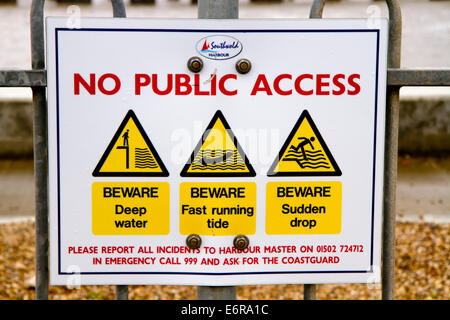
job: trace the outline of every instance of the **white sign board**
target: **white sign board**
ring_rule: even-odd
[[[51,284],[66,285],[75,274],[83,284],[143,284],[232,285],[290,283],[378,282],[380,278],[381,228],[385,116],[387,21],[344,20],[180,20],[114,19],[82,19],[80,29],[67,28],[66,18],[47,18],[48,108]],[[249,247],[241,252],[232,245],[237,235],[248,237]],[[201,71],[195,74],[187,66],[190,57],[199,57],[203,63]],[[201,237],[200,249],[188,249],[186,240],[192,233]],[[237,73],[236,62],[247,58],[247,74]]]

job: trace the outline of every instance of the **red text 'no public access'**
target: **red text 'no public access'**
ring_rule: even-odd
[[[350,74],[341,73],[333,74],[324,73],[320,74],[305,73],[301,74],[289,74],[285,73],[274,76],[257,75],[248,94],[252,96],[271,96],[275,95],[282,96],[298,95],[305,96],[340,96],[344,95],[349,96],[358,95],[361,91],[360,81],[361,75],[356,73]],[[196,96],[214,96],[219,95],[234,96],[239,94],[239,81],[249,81],[248,78],[240,78],[235,74],[227,74],[220,76],[212,73],[209,78],[196,74],[192,75],[186,74],[164,74],[166,75],[138,73],[134,75],[134,94],[137,96],[150,93],[160,96],[168,95],[183,96],[191,95]],[[113,95],[118,93],[122,86],[122,81],[118,75],[112,73],[98,74],[92,73],[84,75],[75,72],[73,77],[74,95],[98,95]]]

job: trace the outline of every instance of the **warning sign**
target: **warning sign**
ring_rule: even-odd
[[[254,170],[238,142],[225,118],[219,109],[213,117],[193,152],[189,160],[184,167],[180,175],[183,177],[253,177],[256,175]]]
[[[169,233],[170,217],[170,201],[169,184],[165,182],[152,183],[136,182],[95,182],[92,186],[92,232],[96,235],[160,235]]]
[[[93,176],[152,176],[167,177],[169,174],[163,163],[133,111],[129,110],[114,136],[93,172]]]
[[[273,163],[268,172],[268,176],[340,176],[342,173],[333,157],[320,133],[307,110],[304,110],[287,139],[284,144],[278,156]]]
[[[368,28],[367,19],[256,20],[190,19],[112,19],[82,18],[81,28],[67,28],[66,18],[48,17],[47,22],[48,148],[50,285],[66,285],[76,274],[82,285],[171,285],[226,286],[235,285],[380,282],[383,189],[388,19],[380,19]]]
[[[338,181],[332,181],[328,182],[268,182],[266,189],[266,234],[337,234],[341,232],[342,188],[342,184]]]
[[[251,182],[223,183],[186,183],[180,183],[180,233],[185,235],[192,234],[219,236],[224,235],[254,234],[256,229],[256,183]]]

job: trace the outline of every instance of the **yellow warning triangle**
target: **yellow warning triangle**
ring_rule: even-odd
[[[93,172],[93,176],[154,176],[165,177],[170,175],[167,170],[133,111],[129,110]]]
[[[277,157],[272,164],[267,174],[269,176],[340,176],[342,173],[316,126],[313,121],[307,110],[304,110],[284,144]]]
[[[256,174],[248,159],[240,146],[231,129],[220,110],[218,110],[213,117],[192,154],[189,160],[184,167],[180,175],[184,177],[234,177],[238,176],[245,177],[254,177]]]

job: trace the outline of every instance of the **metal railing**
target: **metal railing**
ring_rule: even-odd
[[[397,166],[399,114],[399,90],[401,86],[450,86],[450,69],[400,69],[402,21],[399,0],[387,0],[389,16],[389,33],[387,83],[385,161],[384,184],[383,219],[382,284],[382,299],[394,299],[394,255],[395,233]],[[34,129],[33,135],[34,143],[35,201],[36,255],[36,300],[48,299],[48,192],[48,159],[47,128],[46,71],[44,52],[44,8],[45,0],[33,0],[30,13],[31,23],[31,51],[32,55],[31,70],[0,70],[0,87],[30,87],[33,93]],[[238,19],[238,0],[198,0],[198,18]],[[198,299],[236,299],[236,287],[228,287],[198,287]],[[125,6],[122,0],[111,0],[114,18],[126,18]],[[325,2],[324,0],[314,0],[310,13],[310,18],[321,18]],[[128,300],[128,286],[119,284],[116,288],[116,298],[120,300]],[[315,299],[316,291],[316,286],[311,284],[304,284],[304,299]]]

